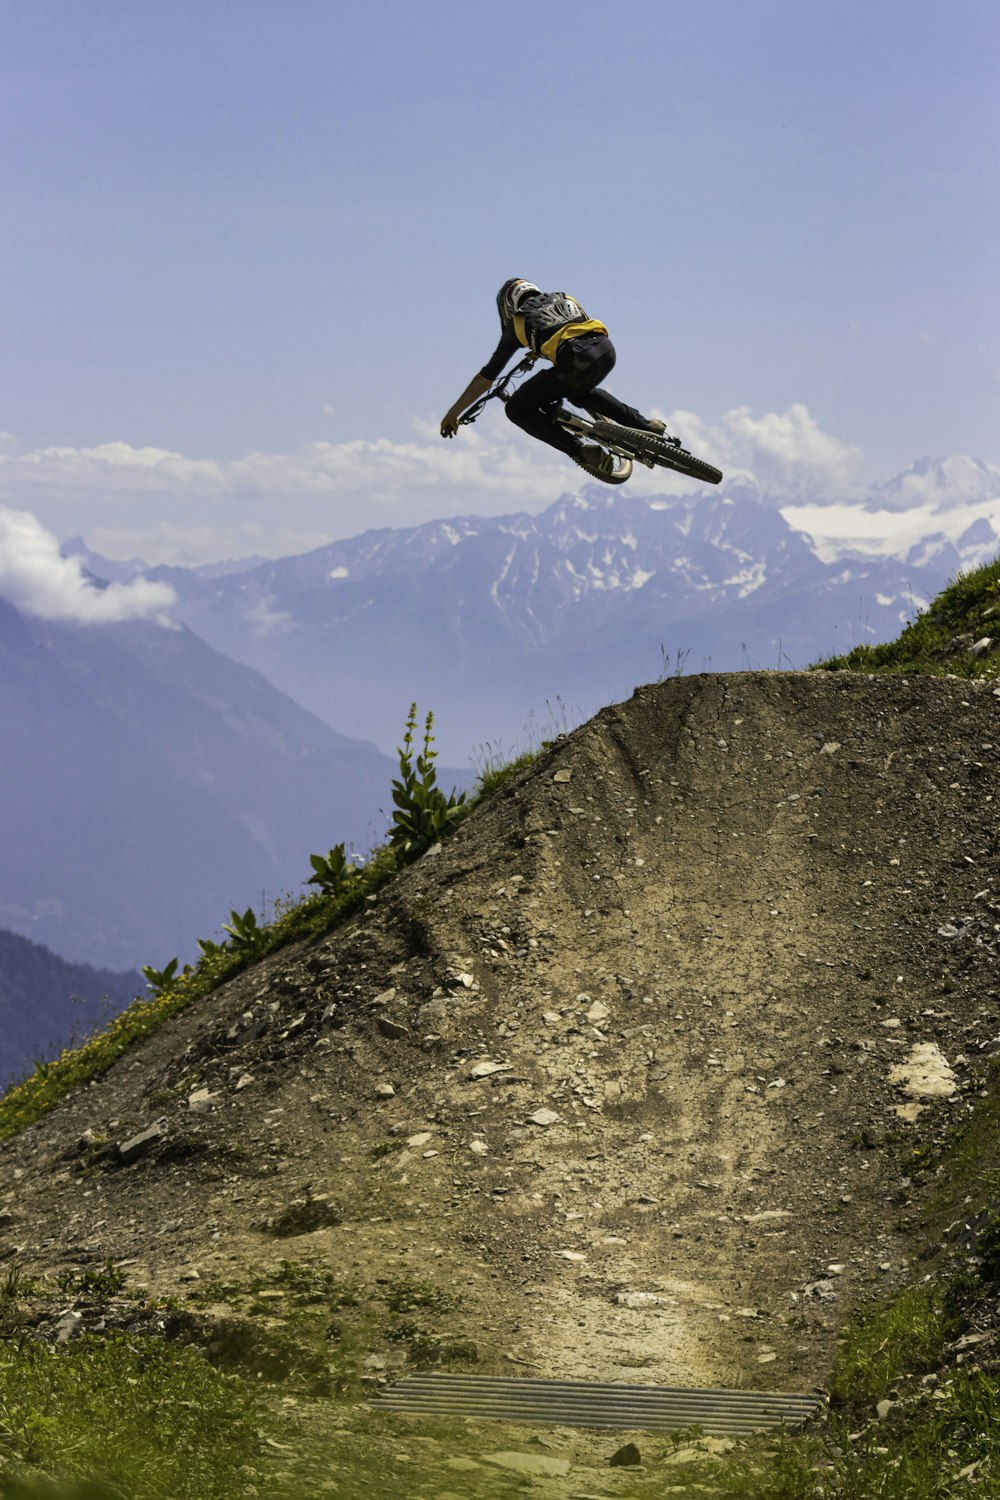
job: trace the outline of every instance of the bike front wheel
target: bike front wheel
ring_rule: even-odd
[[[723,478],[723,472],[693,455],[683,448],[667,442],[655,434],[625,427],[605,420],[595,420],[592,429],[594,438],[630,452],[642,462],[650,462],[711,484],[719,484]]]

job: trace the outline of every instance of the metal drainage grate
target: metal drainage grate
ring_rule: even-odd
[[[816,1395],[683,1388],[464,1375],[427,1372],[409,1376],[370,1399],[371,1407],[413,1413],[478,1416],[532,1424],[671,1431],[697,1424],[708,1434],[739,1436],[783,1426],[796,1427],[815,1414],[823,1401]]]

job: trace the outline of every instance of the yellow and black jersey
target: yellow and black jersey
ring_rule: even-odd
[[[480,372],[483,377],[492,381],[500,374],[518,348],[524,348],[555,363],[560,347],[566,340],[592,333],[607,334],[608,330],[602,322],[589,318],[578,302],[567,294],[542,292],[522,299],[519,310],[510,323],[504,325],[500,340],[492,357]]]

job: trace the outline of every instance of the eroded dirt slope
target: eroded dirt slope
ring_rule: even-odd
[[[194,1289],[297,1257],[359,1284],[381,1277],[461,1295],[445,1324],[451,1339],[475,1341],[480,1369],[596,1379],[802,1390],[827,1378],[838,1321],[872,1280],[893,1280],[907,1254],[905,1153],[966,1110],[979,1059],[1000,1043],[995,990],[998,700],[988,684],[834,674],[738,674],[678,678],[647,688],[574,732],[391,887],[364,918],[311,947],[275,955],[183,1015],[0,1152],[0,1244],[32,1272],[127,1258],[131,1279],[184,1301]],[[953,1094],[899,1115],[908,1098],[888,1079],[918,1044],[934,1044],[954,1071]],[[261,1228],[299,1197],[323,1196],[339,1221],[281,1240]],[[114,1148],[159,1120],[164,1133],[126,1162]],[[382,1350],[390,1372],[404,1357],[397,1343]]]

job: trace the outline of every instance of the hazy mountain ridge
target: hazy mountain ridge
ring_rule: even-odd
[[[389,748],[395,741],[406,705],[414,697],[437,712],[443,754],[459,762],[486,739],[513,743],[559,699],[575,719],[659,674],[667,660],[696,670],[807,664],[821,656],[891,636],[962,567],[977,564],[995,552],[998,538],[983,497],[1000,496],[1000,469],[958,456],[935,464],[925,461],[862,498],[786,507],[747,480],[682,495],[643,496],[597,486],[559,500],[538,515],[463,516],[401,530],[379,529],[302,554],[208,577],[203,570],[153,568],[148,577],[169,582],[179,594],[175,613],[218,649],[257,668],[327,722]],[[916,503],[930,494],[902,542],[870,534],[873,514]],[[809,532],[835,513],[849,534],[840,542]],[[82,550],[86,565],[99,573],[103,560]]]
[[[90,965],[68,963],[46,947],[0,927],[0,1085],[30,1069],[32,1062],[42,1055],[49,1057],[129,1004],[133,997],[146,991],[141,973],[100,970]]]
[[[377,809],[385,803],[392,766],[373,746],[350,741],[310,715],[251,669],[221,657],[185,627],[170,629],[144,622],[84,628],[32,619],[0,600],[0,691],[4,707],[4,731],[0,739],[0,774],[18,796],[5,798],[0,813],[0,923],[73,959],[122,968],[193,953],[197,936],[210,936],[229,912],[300,887],[309,872],[308,856],[342,839],[368,846],[376,832]]]

